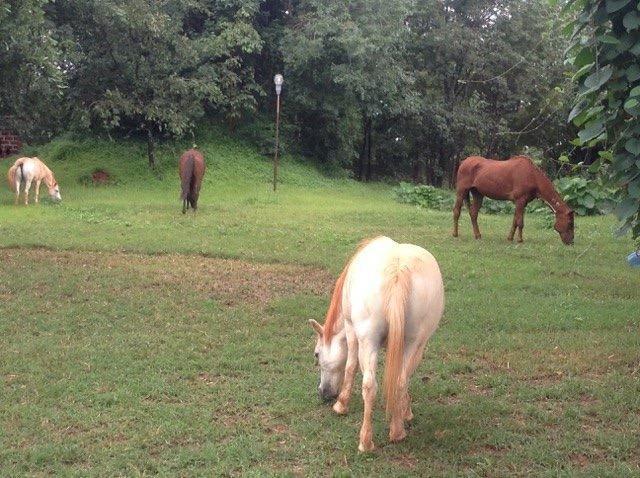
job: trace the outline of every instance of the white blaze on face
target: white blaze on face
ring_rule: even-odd
[[[315,350],[316,358],[320,367],[320,377],[319,392],[322,398],[329,399],[335,397],[339,392],[342,385],[347,355],[347,348],[345,332],[343,330],[334,336],[328,344],[323,341],[322,337],[318,337]]]
[[[59,187],[56,183],[54,187],[49,189],[49,191],[51,198],[57,201],[61,201],[61,196],[60,192]]]

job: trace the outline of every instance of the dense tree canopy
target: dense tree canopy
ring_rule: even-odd
[[[54,129],[60,123],[63,96],[66,84],[66,78],[62,62],[64,46],[57,37],[54,24],[46,17],[44,7],[48,0],[0,0],[0,118],[10,120],[10,126],[31,136],[38,136]]]
[[[159,133],[180,136],[189,131],[207,106],[226,115],[229,120],[235,121],[244,110],[253,107],[255,86],[251,69],[243,62],[243,55],[249,55],[259,50],[262,41],[251,24],[257,5],[256,1],[219,2],[168,0],[157,2],[142,0],[61,0],[52,7],[57,24],[68,30],[76,46],[70,61],[69,81],[71,86],[68,99],[75,105],[76,120],[87,127],[144,131],[149,140],[150,161],[153,165],[153,139]]]

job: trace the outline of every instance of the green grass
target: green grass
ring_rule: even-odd
[[[176,162],[183,145],[160,148],[161,176],[147,171],[143,144],[62,140],[27,152],[40,155],[57,174],[64,202],[14,207],[8,189],[0,198],[0,475],[234,475],[608,476],[639,476],[640,396],[640,275],[623,261],[633,246],[629,239],[614,239],[615,221],[610,217],[578,218],[574,247],[563,246],[555,232],[544,227],[542,217],[526,216],[525,244],[506,243],[511,217],[481,215],[482,241],[473,241],[467,215],[462,218],[460,239],[450,238],[450,213],[422,210],[395,203],[390,187],[327,178],[307,165],[285,157],[278,193],[270,191],[271,162],[235,140],[213,131],[198,138],[209,165],[197,214],[180,215]],[[382,409],[375,411],[376,453],[357,454],[357,437],[363,408],[357,388],[349,416],[337,417],[315,397],[318,374],[312,361],[313,334],[306,321],[323,317],[334,277],[361,238],[381,234],[428,248],[440,262],[446,286],[446,313],[411,384],[416,419],[405,442],[390,446]],[[83,186],[79,180],[98,166],[111,172],[118,184],[110,186]],[[3,176],[10,162],[0,163]]]

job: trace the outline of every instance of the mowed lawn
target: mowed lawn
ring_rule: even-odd
[[[462,218],[460,239],[450,237],[451,213],[422,210],[394,202],[391,187],[328,178],[309,167],[286,158],[278,193],[270,191],[270,162],[240,144],[213,133],[202,144],[209,166],[197,214],[181,215],[175,166],[180,147],[160,149],[161,177],[146,170],[143,145],[61,141],[31,152],[48,161],[60,181],[64,202],[15,207],[9,190],[0,192],[0,475],[137,475],[448,476],[640,476],[640,273],[625,264],[633,242],[614,238],[615,221],[611,217],[577,218],[576,245],[568,247],[535,215],[525,217],[525,244],[506,243],[511,217],[481,215],[482,241],[473,240],[466,210]],[[357,442],[363,406],[357,387],[349,416],[338,417],[316,397],[318,374],[313,362],[313,334],[307,319],[322,320],[336,275],[360,239],[381,234],[428,248],[440,262],[446,289],[446,314],[411,382],[415,419],[404,443],[389,445],[381,398],[375,414],[375,453],[358,455]],[[116,184],[96,187],[79,184],[97,166],[113,174]],[[3,161],[0,170],[3,177],[10,162]]]

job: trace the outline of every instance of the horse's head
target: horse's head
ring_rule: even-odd
[[[310,323],[317,335],[317,340],[314,353],[316,361],[320,368],[320,383],[318,389],[319,396],[324,401],[329,401],[336,398],[342,386],[347,356],[347,350],[346,335],[344,329],[332,335],[327,342],[324,337],[324,327],[314,320],[309,320]]]
[[[60,201],[62,200],[60,192],[58,183],[55,180],[48,188],[49,194],[52,199],[56,201]]]
[[[556,218],[554,228],[559,234],[564,244],[568,245],[573,244],[574,236],[574,212],[570,209],[566,209],[558,210],[556,213]]]

